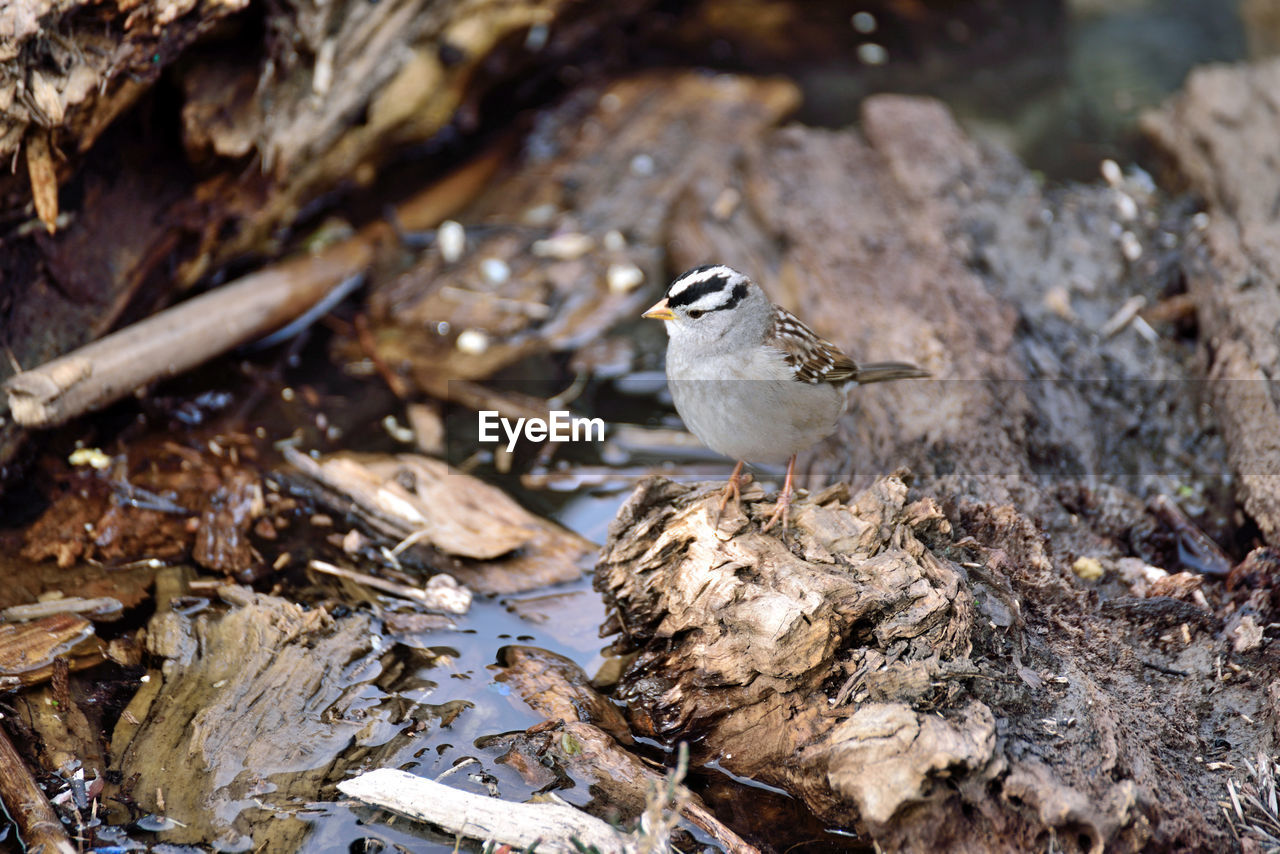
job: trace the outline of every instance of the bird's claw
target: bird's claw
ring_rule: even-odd
[[[793,494],[794,467],[796,458],[794,455],[789,459],[784,485],[772,514],[763,526],[762,531],[767,532],[780,517],[782,522],[781,536],[785,543],[789,528],[789,512]]]
[[[779,498],[777,503],[773,512],[762,528],[762,531],[767,532],[780,518],[782,523],[781,532],[782,537],[785,539],[789,530],[789,513],[792,495],[788,492],[784,492]]]
[[[734,505],[735,512],[740,512],[741,508],[740,499],[740,489],[742,462],[738,462],[735,467],[724,489],[713,520],[713,529],[718,530],[724,510],[731,498]]]

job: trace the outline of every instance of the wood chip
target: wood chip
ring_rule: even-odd
[[[38,216],[48,232],[52,234],[56,232],[59,209],[56,169],[53,162],[50,132],[33,127],[27,135],[26,156],[33,198]]]

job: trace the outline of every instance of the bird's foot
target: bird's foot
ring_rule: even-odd
[[[780,518],[782,523],[781,536],[785,542],[789,528],[789,512],[793,494],[793,485],[795,462],[796,458],[793,454],[789,461],[783,488],[779,496],[778,501],[772,514],[763,526],[762,531],[768,531]]]
[[[732,498],[735,513],[740,512],[740,485],[742,481],[742,473],[743,464],[740,460],[736,465],[724,489],[713,520],[712,528],[718,530],[724,509]]]
[[[792,492],[785,491],[780,495],[773,512],[762,528],[762,531],[768,531],[781,518],[781,535],[785,539],[789,530],[789,512],[792,501]]]

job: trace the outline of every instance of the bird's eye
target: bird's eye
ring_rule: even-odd
[[[690,318],[695,319],[699,318],[705,314],[705,310],[694,309],[690,309],[687,313]]]

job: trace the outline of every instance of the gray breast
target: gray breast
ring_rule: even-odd
[[[842,391],[830,385],[797,382],[780,354],[765,350],[752,350],[746,360],[720,356],[701,359],[689,358],[676,347],[668,351],[667,368],[669,385],[677,409],[689,430],[710,448],[730,458],[762,463],[785,462],[789,457],[830,435],[847,402]]]

